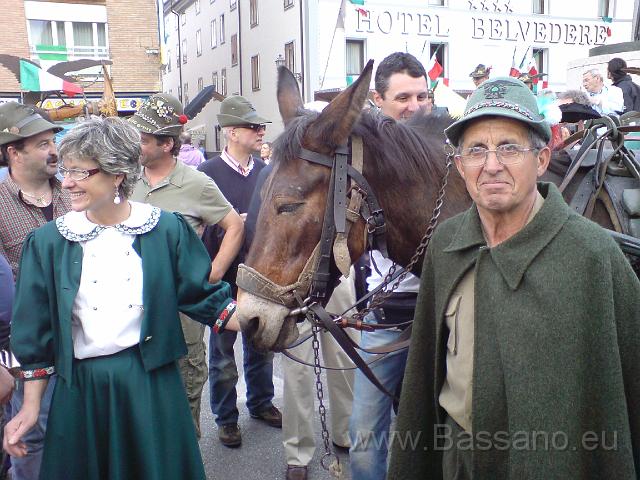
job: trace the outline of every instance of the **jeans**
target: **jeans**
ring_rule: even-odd
[[[387,460],[390,437],[389,433],[393,403],[393,399],[377,389],[365,376],[361,371],[357,370],[355,376],[353,408],[349,427],[351,443],[350,454],[350,467],[352,480],[385,480],[387,471]],[[371,365],[371,369],[380,382],[389,392],[396,392],[399,388],[402,380],[407,358],[407,349],[392,353]],[[395,342],[402,332],[394,329],[362,333],[361,344],[365,349]],[[368,322],[376,322],[375,316],[370,312],[364,319]],[[363,353],[363,358],[368,362],[376,356]]]
[[[36,425],[26,434],[22,438],[27,447],[27,455],[21,458],[15,457],[11,457],[11,467],[10,471],[12,480],[35,480],[39,478],[41,464],[44,447],[44,442],[49,411],[51,405],[51,401],[57,377],[58,376],[54,375],[49,378],[48,384],[41,401],[40,413]],[[17,414],[22,406],[24,397],[24,380],[19,380],[8,405],[10,412],[7,416],[11,418]]]
[[[215,420],[218,426],[237,423],[239,414],[237,407],[237,398],[236,385],[239,379],[234,354],[234,345],[238,332],[226,331],[220,334],[210,333],[209,360],[210,401],[213,414],[217,416]],[[242,334],[244,375],[247,388],[247,408],[251,414],[256,415],[272,406],[272,400],[274,396],[273,375],[273,353],[260,353],[253,348],[244,334]]]

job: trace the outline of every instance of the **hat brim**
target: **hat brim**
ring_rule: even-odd
[[[63,130],[63,128],[46,120],[43,118],[38,118],[29,123],[19,130],[19,133],[13,133],[9,131],[0,131],[0,145],[4,145],[10,143],[26,139],[35,135],[48,131],[53,131],[53,133],[57,133]]]
[[[158,136],[166,136],[177,137],[183,132],[183,124],[175,125],[168,125],[158,130],[156,126],[144,120],[135,114],[128,118],[129,123],[142,133]]]
[[[236,126],[249,125],[270,124],[272,122],[260,116],[253,112],[253,114],[248,114],[243,117],[239,117],[234,115],[226,114],[218,114],[217,116],[218,122],[221,127]]]
[[[467,115],[450,125],[445,131],[446,136],[452,144],[457,147],[459,143],[460,137],[464,129],[470,121],[486,117],[498,117],[510,119],[522,122],[539,133],[543,140],[548,143],[551,138],[551,130],[544,118],[538,120],[528,119],[525,115],[499,107],[483,107]]]

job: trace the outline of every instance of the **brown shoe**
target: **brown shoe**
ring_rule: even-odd
[[[276,407],[272,405],[272,406],[262,411],[255,414],[253,413],[249,413],[252,418],[261,420],[268,424],[269,426],[277,428],[282,428],[282,415],[280,411]]]
[[[286,480],[307,480],[307,466],[300,466],[288,465],[286,473]]]
[[[231,448],[236,448],[240,446],[242,442],[240,429],[238,423],[232,424],[227,424],[219,426],[218,434],[220,442],[225,446]]]

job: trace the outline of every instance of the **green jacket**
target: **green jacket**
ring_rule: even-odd
[[[144,316],[142,321],[139,347],[145,369],[150,371],[184,356],[187,351],[178,314],[181,310],[191,318],[210,326],[231,300],[231,291],[227,282],[209,283],[210,259],[201,241],[180,214],[162,212],[156,226],[151,230],[135,237],[133,247],[142,259]],[[79,242],[66,240],[57,229],[55,222],[50,222],[31,233],[25,241],[17,282],[12,324],[11,347],[23,370],[45,368],[55,364],[56,373],[66,381],[70,381],[74,353],[71,332],[72,308],[80,283],[83,250]]]
[[[404,380],[388,478],[394,480],[442,479],[441,445],[433,433],[446,417],[437,400],[445,378],[448,330],[444,318],[447,301],[461,277],[470,267],[475,269],[475,313],[472,427],[476,447],[473,453],[473,480],[520,479],[576,479],[635,478],[640,468],[640,283],[618,247],[602,228],[571,211],[554,185],[541,183],[537,186],[546,202],[533,220],[509,240],[491,249],[486,246],[476,206],[442,224],[435,233],[425,257],[413,333]]]

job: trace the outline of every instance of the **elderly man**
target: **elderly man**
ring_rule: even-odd
[[[266,130],[266,124],[271,122],[258,115],[252,104],[244,97],[235,95],[227,98],[222,102],[217,118],[227,142],[220,156],[207,160],[197,168],[212,178],[236,210],[245,219],[260,171],[265,167],[265,163],[251,154],[259,150]],[[240,446],[242,441],[238,420],[236,383],[239,379],[234,354],[234,345],[238,332],[227,331],[210,337],[209,352],[209,374],[211,407],[216,419],[219,439],[223,445],[233,448]],[[273,354],[257,352],[242,333],[245,379],[247,386],[247,407],[251,416],[277,428],[282,426],[282,413],[271,403],[274,396],[273,373]],[[224,232],[217,228],[208,228],[204,235],[205,245],[212,258],[219,250],[221,237]],[[231,267],[223,279],[232,285],[233,295],[237,294],[236,278],[238,264],[242,262],[244,257],[242,253],[235,258]]]
[[[487,67],[482,64],[478,64],[474,70],[468,76],[471,77],[474,84],[476,88],[489,79],[490,72],[492,67]]]
[[[554,185],[537,181],[548,167],[550,130],[538,110],[534,96],[521,81],[507,77],[487,81],[469,99],[464,116],[445,131],[456,151],[455,164],[474,202],[469,210],[441,224],[432,238],[425,259],[390,468],[389,479],[502,479],[637,478],[640,455],[640,420],[638,405],[640,394],[640,283],[619,248],[603,229],[571,211]]]
[[[226,231],[218,254],[211,263],[210,283],[214,283],[222,279],[242,245],[243,237],[243,222],[212,180],[177,159],[180,147],[179,137],[186,119],[182,113],[182,104],[174,97],[164,93],[151,96],[129,120],[141,132],[141,163],[143,167],[143,174],[131,196],[131,200],[147,203],[165,210],[181,213],[199,235],[207,225],[218,225]],[[179,360],[179,366],[186,389],[197,434],[200,438],[200,414],[202,390],[207,377],[206,350],[204,342],[204,326],[181,313],[181,322],[188,351],[187,356]]]
[[[620,88],[613,85],[605,86],[602,74],[596,69],[587,70],[583,75],[583,86],[589,96],[590,102],[593,108],[602,115],[619,114],[623,112],[624,108],[624,99],[623,92]]]

